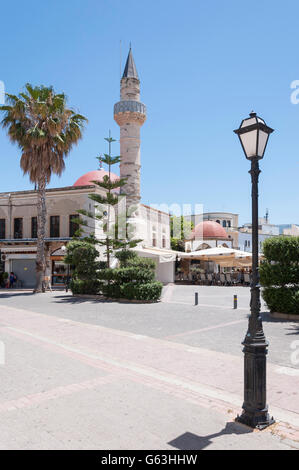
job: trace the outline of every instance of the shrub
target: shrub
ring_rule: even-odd
[[[71,288],[73,294],[86,295],[96,295],[100,293],[102,285],[101,285],[100,281],[96,280],[97,279],[86,280],[76,279],[72,279],[70,284],[70,288]]]
[[[162,289],[163,287],[162,283],[157,281],[146,283],[143,284],[127,283],[122,285],[121,288],[122,297],[132,300],[155,301],[159,300],[161,296]]]
[[[270,311],[291,314],[299,314],[299,237],[295,237],[279,236],[281,237],[271,238],[266,240],[263,245],[263,250],[265,258],[260,267],[260,275],[261,285],[264,287],[263,292],[263,297]]]
[[[289,314],[299,313],[299,289],[292,287],[269,287],[263,290],[263,297],[269,308],[271,312],[277,312]]]
[[[118,268],[112,269],[112,268],[100,270],[98,274],[98,279],[109,281],[114,281],[120,284],[127,283],[133,281],[141,283],[148,282],[154,280],[154,272],[151,270],[143,268],[128,267],[124,268]]]
[[[279,286],[286,286],[290,284],[294,285],[299,282],[299,264],[297,263],[284,264],[275,262],[275,264],[270,263],[266,261],[261,263],[260,270],[260,274],[261,282],[264,287]]]
[[[138,285],[135,285],[137,284],[133,282],[129,282],[122,285],[121,286],[121,297],[131,300],[135,299],[135,295],[137,291]]]
[[[137,253],[131,250],[124,249],[119,251],[115,254],[115,257],[119,260],[121,268],[122,267],[126,267],[130,262],[131,261],[135,259],[135,261],[138,257]]]
[[[283,263],[294,262],[299,262],[299,237],[283,236],[279,236],[281,237],[270,238],[264,241],[263,246],[263,252],[265,257],[267,261],[274,261]]]
[[[144,283],[149,282],[154,280],[155,275],[153,271],[149,269],[138,267],[129,267],[125,268],[120,268],[115,270],[115,280],[121,284],[127,283],[133,281],[137,282],[138,283]]]
[[[156,281],[148,283],[142,284],[138,286],[137,291],[135,297],[137,300],[156,301],[160,299],[162,291],[163,286],[161,282]]]
[[[103,284],[101,288],[101,291],[104,296],[112,298],[122,298],[121,287],[119,284],[113,283],[109,283],[111,284]]]
[[[156,264],[156,263],[153,259],[149,258],[138,257],[137,259],[133,259],[128,262],[128,266],[131,267],[140,268],[144,268],[152,271],[155,272]]]
[[[104,281],[101,290],[105,296],[115,298],[125,298],[131,300],[155,301],[160,298],[162,289],[162,284],[155,281],[155,271],[156,263],[151,259],[138,257],[136,253],[129,250],[122,250],[116,255],[120,262],[120,267],[115,269],[104,269],[98,272],[98,279]]]

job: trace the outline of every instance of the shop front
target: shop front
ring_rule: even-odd
[[[50,257],[51,267],[51,283],[52,287],[63,287],[70,281],[71,275],[71,271],[72,271],[70,266],[64,262],[64,258],[66,253],[65,251],[65,247],[62,247],[53,252]]]

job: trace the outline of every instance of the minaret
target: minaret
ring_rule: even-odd
[[[127,182],[121,189],[126,195],[127,206],[139,204],[140,200],[140,128],[144,123],[146,119],[146,108],[144,104],[140,102],[140,83],[133,57],[132,52],[130,48],[123,75],[120,84],[120,101],[114,105],[114,119],[120,127],[120,154],[121,158],[120,169],[120,178],[127,178]]]

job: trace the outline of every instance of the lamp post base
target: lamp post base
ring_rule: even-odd
[[[249,329],[243,343],[244,361],[244,396],[243,411],[241,415],[236,418],[236,421],[255,429],[263,430],[275,422],[273,418],[269,416],[266,398],[266,360],[268,344],[264,336],[262,327],[261,318],[254,315],[249,318]],[[253,299],[256,291],[259,289],[252,289]]]
[[[266,428],[275,423],[275,419],[268,414],[268,409],[266,409],[259,412],[254,411],[250,412],[251,411],[244,410],[241,416],[237,416],[236,420],[235,421],[250,427],[254,429],[262,430]]]

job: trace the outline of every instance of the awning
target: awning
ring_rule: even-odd
[[[153,257],[158,258],[160,263],[171,262],[175,261],[178,254],[182,254],[179,252],[171,250],[155,248],[140,247],[136,246],[138,247],[133,248],[133,250],[142,255],[148,255],[148,257]]]
[[[181,256],[182,258],[203,260],[204,261],[212,261],[219,265],[223,267],[248,267],[252,265],[252,253],[225,247],[217,247],[186,253],[182,253]],[[262,258],[263,254],[259,254],[259,258]]]

